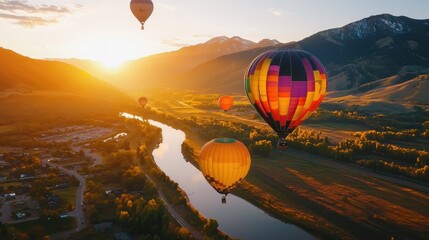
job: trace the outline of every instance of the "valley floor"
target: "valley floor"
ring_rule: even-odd
[[[242,197],[282,220],[295,224],[324,239],[425,239],[429,234],[429,187],[396,176],[380,173],[352,164],[339,162],[334,160],[290,148],[283,152],[276,151],[269,157],[252,156],[252,166],[248,176],[233,193]],[[226,114],[213,107],[207,110],[179,101],[167,100],[163,100],[163,105],[156,105],[152,107],[158,110],[165,111],[179,118],[193,116],[245,123],[249,125],[259,126],[263,123],[257,118],[250,117],[250,113],[245,111]],[[333,122],[303,124],[302,129],[321,131],[324,137],[328,137],[330,142],[335,144],[347,138],[352,138],[355,132],[369,130],[364,125],[354,124],[342,124]],[[194,131],[187,131],[187,143],[194,149],[196,156],[205,142]]]

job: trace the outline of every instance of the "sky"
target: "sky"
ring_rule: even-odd
[[[114,66],[124,61],[139,58],[157,53],[176,50],[184,46],[201,43],[217,36],[237,36],[257,42],[265,38],[276,39],[282,42],[298,41],[322,30],[339,27],[372,15],[387,13],[397,16],[402,15],[417,19],[429,19],[429,0],[323,0],[301,0],[297,1],[279,0],[154,0],[154,12],[145,25],[145,31],[140,30],[140,24],[131,13],[128,0],[105,0],[101,1],[89,0],[0,0],[0,46],[33,58],[77,58],[101,61],[108,66]]]

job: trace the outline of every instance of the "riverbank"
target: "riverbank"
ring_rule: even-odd
[[[191,204],[185,191],[180,188],[177,183],[170,179],[157,164],[154,158],[155,152],[160,150],[165,139],[164,132],[161,132],[161,136],[158,136],[158,141],[154,142],[147,146],[146,152],[151,153],[149,157],[145,157],[140,159],[136,159],[140,168],[144,171],[146,176],[154,185],[158,190],[158,194],[160,198],[165,204],[167,209],[178,224],[187,229],[192,236],[196,239],[223,239],[227,240],[231,239],[230,237],[216,228],[212,229],[207,229],[210,220],[201,215]],[[141,121],[147,121],[139,117],[134,117],[125,113],[124,117],[129,118],[134,118]],[[130,141],[131,145],[135,146],[139,141],[136,139],[131,138]],[[152,121],[151,125],[156,126]]]
[[[251,169],[245,181],[231,194],[237,194],[261,209],[284,221],[298,225],[317,236],[323,238],[330,239],[334,236],[346,239],[361,239],[370,236],[374,238],[406,238],[424,239],[429,233],[429,207],[426,203],[429,199],[429,194],[420,190],[388,180],[385,175],[381,175],[355,166],[339,166],[330,159],[291,148],[282,153],[274,151],[270,157],[261,157],[254,155]],[[180,121],[167,114],[162,114],[154,117],[159,121],[164,122],[184,131],[186,135],[188,145],[196,150],[195,156],[206,141],[199,136],[199,130],[193,121],[186,120]],[[277,207],[272,209],[273,205]]]
[[[300,228],[304,229],[315,236],[325,239],[349,239],[352,238],[345,233],[338,230],[333,226],[324,224],[322,220],[291,208],[286,207],[282,204],[282,201],[269,192],[254,185],[246,179],[250,178],[252,176],[249,176],[239,184],[235,190],[231,193],[245,200],[272,216],[284,222],[299,226]],[[187,138],[184,144],[187,151],[184,153],[185,159],[197,168],[199,168],[198,159],[199,150],[202,146],[201,141],[195,134],[187,134]],[[250,172],[249,175],[253,175]],[[265,178],[267,176],[261,176]]]

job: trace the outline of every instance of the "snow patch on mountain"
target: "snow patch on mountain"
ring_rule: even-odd
[[[322,36],[324,36],[327,40],[336,42],[336,40],[359,40],[375,36],[386,36],[391,35],[404,34],[410,32],[411,28],[407,24],[402,18],[386,14],[374,16],[367,18],[361,20],[347,25],[341,28],[333,29],[322,32]]]

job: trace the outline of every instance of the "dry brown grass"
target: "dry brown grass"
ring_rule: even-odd
[[[332,168],[308,161],[304,158],[293,158],[283,154],[277,154],[272,159],[254,157],[251,172],[247,178],[248,182],[239,186],[258,202],[264,208],[270,209],[267,202],[271,199],[271,210],[278,214],[284,219],[293,223],[298,224],[324,238],[338,237],[343,238],[389,238],[393,236],[397,238],[409,238],[418,239],[423,238],[429,234],[429,194],[383,180],[365,175],[358,171]]]

